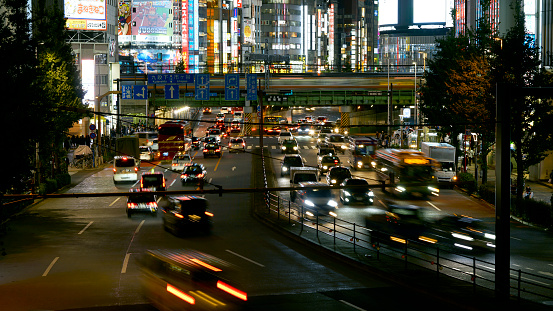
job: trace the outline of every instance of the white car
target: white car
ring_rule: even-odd
[[[240,151],[244,152],[246,147],[245,141],[241,138],[231,138],[229,144],[228,149],[229,147],[229,152],[240,152]]]
[[[221,142],[221,138],[223,134],[221,130],[217,128],[213,128],[215,129],[210,129],[208,133],[208,137],[214,137],[216,139],[217,143],[219,143]]]
[[[140,160],[151,161],[153,161],[155,156],[155,154],[151,147],[149,146],[139,146],[140,154]]]
[[[278,144],[281,145],[283,141],[288,139],[292,139],[294,138],[291,132],[285,131],[281,131],[278,138]]]
[[[188,154],[178,154],[173,157],[171,167],[172,170],[181,172],[184,168],[187,164],[188,165],[192,163],[192,157]]]

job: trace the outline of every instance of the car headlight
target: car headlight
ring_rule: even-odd
[[[346,145],[342,145],[341,147],[342,149],[346,149],[348,147]]]
[[[335,184],[336,182],[335,178],[334,180],[333,178],[331,181],[332,184]]]
[[[363,162],[362,161],[358,161],[357,164],[358,167],[362,167],[363,166]]]
[[[337,205],[338,205],[336,201],[332,200],[329,200],[327,204],[328,205],[332,207],[337,207]]]
[[[321,142],[321,139],[319,138],[318,137],[317,142]]]
[[[486,233],[484,235],[485,238],[495,240],[496,238],[496,236],[494,234]]]
[[[439,189],[438,189],[434,187],[428,187],[428,191],[429,190],[433,192],[439,192]]]
[[[284,166],[283,168],[282,166],[282,171],[287,171],[288,169],[288,168]]]
[[[373,197],[374,195],[373,191],[369,191],[365,194],[367,194],[367,196]]]
[[[325,165],[324,167],[323,165],[323,169],[325,169],[325,170],[329,167]]]
[[[309,134],[313,135],[315,133],[313,132],[315,131],[311,130],[310,129]]]
[[[295,146],[294,145],[293,150],[297,150],[298,148],[299,147]]]
[[[322,157],[319,156],[318,159],[319,161],[322,160]]]
[[[282,150],[286,150],[286,146],[282,146]]]
[[[401,186],[397,186],[396,189],[396,190],[400,192],[404,192],[406,189],[405,188]]]
[[[312,201],[308,200],[306,200],[304,201],[307,206],[314,207],[315,205]]]
[[[345,196],[351,196],[351,194],[347,191],[344,190],[343,192]]]

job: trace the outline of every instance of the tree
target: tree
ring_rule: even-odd
[[[541,162],[546,156],[548,151],[553,149],[553,132],[550,127],[553,122],[553,107],[550,99],[516,96],[514,105],[510,107],[511,117],[511,140],[515,145],[514,156],[517,166],[517,199],[522,199],[523,181],[523,172],[531,166]],[[497,81],[506,83],[516,88],[527,87],[553,87],[553,74],[540,68],[539,48],[534,46],[534,42],[525,29],[525,17],[519,2],[514,3],[515,24],[502,39],[502,49],[499,50],[494,74]]]
[[[35,46],[31,40],[30,21],[27,15],[26,1],[10,0],[0,0],[0,57],[5,61],[0,68],[0,76],[4,77],[0,87],[0,91],[4,99],[4,108],[0,116],[0,121],[5,130],[3,142],[8,149],[2,152],[2,163],[6,164],[3,170],[4,177],[0,181],[0,194],[9,192],[20,193],[28,188],[33,176],[35,145],[34,137],[41,129],[34,110],[34,100],[39,96],[38,85],[35,81],[37,74],[36,51]]]
[[[35,101],[35,105],[40,107],[41,119],[44,128],[37,137],[41,147],[40,154],[45,172],[44,176],[52,177],[62,172],[62,160],[67,156],[62,144],[68,137],[68,129],[76,122],[83,117],[82,113],[72,112],[66,108],[86,109],[82,102],[84,94],[71,47],[66,41],[68,37],[65,27],[65,20],[62,12],[55,5],[48,8],[40,1],[35,7],[33,24],[34,28],[33,35],[38,45],[37,50],[37,55],[39,63],[37,80],[39,84],[41,96]]]

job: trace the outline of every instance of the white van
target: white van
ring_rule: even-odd
[[[235,111],[233,116],[235,120],[239,120],[242,121],[243,119],[243,112],[241,111]]]
[[[113,180],[115,184],[122,182],[135,182],[139,180],[138,176],[139,168],[140,164],[138,160],[132,157],[126,156],[115,156],[114,159],[113,173],[114,171]]]

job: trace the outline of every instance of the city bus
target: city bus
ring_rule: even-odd
[[[373,137],[363,136],[350,136],[348,140],[349,145],[346,151],[347,158],[350,165],[354,170],[369,169],[373,167],[374,160],[376,156],[376,151],[378,143],[377,139]]]
[[[426,197],[439,195],[438,183],[434,173],[439,166],[438,162],[431,158],[425,156],[422,152],[411,149],[379,149],[376,151],[375,168],[377,181],[384,185],[389,184],[394,186],[392,193],[399,196],[411,196]]]
[[[190,128],[181,122],[167,122],[158,127],[158,159],[161,161],[171,161],[175,155],[189,152],[192,144],[191,139],[186,136],[190,132]]]

